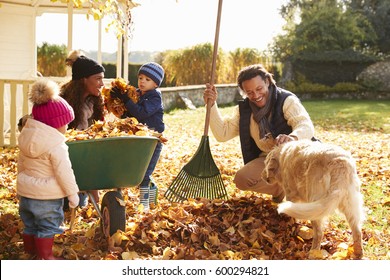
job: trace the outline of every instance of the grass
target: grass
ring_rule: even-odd
[[[386,133],[390,133],[390,101],[356,100],[333,100],[329,101],[323,100],[320,101],[312,100],[302,102],[312,118],[313,123],[320,126],[324,129],[339,129],[348,130],[363,131],[367,130],[372,131],[380,131]]]

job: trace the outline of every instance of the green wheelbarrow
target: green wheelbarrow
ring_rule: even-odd
[[[142,182],[156,146],[159,140],[155,137],[147,136],[122,136],[114,137],[67,142],[70,158],[78,186],[81,191],[86,191],[97,212],[101,219],[101,223],[103,234],[107,237],[112,236],[118,229],[125,232],[126,220],[125,206],[120,203],[123,199],[120,189],[127,187],[133,187],[138,185]],[[95,200],[89,191],[94,190],[106,190],[108,189],[114,189],[116,190],[106,192],[103,197],[100,210]]]

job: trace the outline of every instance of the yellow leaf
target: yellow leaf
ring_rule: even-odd
[[[158,224],[160,228],[164,229],[168,229],[172,228],[174,224],[173,224],[166,220],[163,220],[158,223]]]
[[[252,248],[256,249],[260,249],[261,248],[260,245],[257,240],[252,244]]]
[[[375,236],[374,236],[368,239],[368,245],[370,246],[374,246],[380,243],[377,237]]]
[[[95,232],[94,228],[91,227],[91,228],[86,231],[85,236],[86,237],[90,239],[94,238],[95,234]]]
[[[86,212],[87,217],[90,218],[92,216],[93,210],[91,207],[89,207]]]
[[[53,255],[57,256],[61,256],[63,252],[63,248],[64,247],[55,245],[52,247]]]
[[[344,251],[339,251],[333,254],[332,257],[334,259],[339,260],[346,259],[348,255],[348,250],[342,250]]]
[[[169,260],[176,254],[170,249],[172,248],[168,247],[164,249],[163,254],[163,258],[161,259],[165,260]]]
[[[119,206],[125,207],[126,206],[126,202],[123,200],[117,197],[116,198],[117,202],[121,205]]]
[[[133,251],[129,252],[123,252],[121,255],[123,260],[131,260],[138,259],[140,258],[137,252]]]
[[[341,243],[337,246],[337,247],[344,250],[347,250],[349,246],[347,243],[343,242]]]
[[[191,233],[191,241],[194,242],[199,242],[199,238],[198,235],[194,234],[196,233]]]
[[[222,252],[222,255],[227,257],[229,259],[233,259],[235,254],[234,252],[230,250],[225,250],[227,251]]]
[[[327,251],[323,250],[310,250],[309,253],[309,259],[316,260],[320,259],[324,259],[329,256],[329,253]]]
[[[308,226],[302,226],[299,230],[298,235],[302,238],[306,240],[311,239],[313,236],[313,231],[312,229],[307,227]]]
[[[10,241],[12,243],[14,243],[20,240],[20,236],[18,235],[14,235]]]
[[[134,232],[137,228],[137,224],[133,222],[131,222],[127,224],[126,229],[127,232]]]
[[[147,131],[139,130],[141,131],[137,131],[135,134],[135,135],[140,136],[147,136],[148,135]]]
[[[98,9],[93,8],[91,9],[93,13],[94,20],[98,20],[101,19],[102,14],[100,10]]]
[[[243,230],[239,230],[237,231],[241,237],[245,238],[245,232],[241,231]]]
[[[71,247],[73,250],[78,251],[84,250],[85,246],[84,245],[80,243],[75,243],[77,244],[73,244]]]
[[[297,239],[301,241],[302,242],[306,242],[299,236],[297,236]]]
[[[224,232],[230,234],[234,234],[235,232],[235,228],[232,226],[231,226]]]
[[[140,203],[137,208],[137,211],[141,213],[144,212],[144,205]]]
[[[382,202],[381,202],[383,206],[390,206],[390,197],[387,197],[383,199]]]
[[[248,219],[241,222],[244,224],[248,224],[253,222],[255,220],[253,219],[255,218],[251,217]]]
[[[141,242],[142,244],[146,244],[148,240],[147,233],[146,235],[145,228],[141,233],[141,239],[138,241]]]
[[[159,230],[159,232],[158,233],[162,235],[163,235],[164,238],[168,238],[172,235],[171,234],[169,231],[165,230]]]
[[[220,241],[218,237],[218,234],[213,234],[209,236],[209,240],[212,246],[218,246],[220,245]]]
[[[115,233],[110,237],[109,236],[109,241],[110,245],[114,246],[116,245],[120,245],[122,241],[123,233],[119,230]]]

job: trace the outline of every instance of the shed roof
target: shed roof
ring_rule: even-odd
[[[34,11],[35,16],[41,15],[43,13],[62,13],[70,15],[70,21],[72,21],[71,15],[76,13],[83,14],[87,14],[91,8],[91,4],[87,2],[83,3],[81,8],[73,8],[73,3],[72,1],[57,0],[53,2],[49,0],[0,0],[0,13],[2,8],[1,5],[5,3],[5,6],[16,7],[20,6]],[[127,38],[124,38],[125,42],[124,46],[122,46],[122,39],[118,39],[117,60],[117,72],[122,73],[121,61],[122,57],[122,53],[128,54]],[[68,50],[70,51],[72,48],[72,22],[68,26]],[[101,35],[99,35],[98,52],[98,61],[101,62]],[[128,68],[123,66],[123,75],[121,74],[119,75],[126,77],[128,76]],[[35,47],[31,48],[31,58],[36,60]],[[128,65],[128,55],[124,55],[123,61],[123,65]],[[139,5],[131,1],[127,3],[127,5],[131,4],[130,9]],[[101,34],[101,26],[99,23],[99,34]],[[34,73],[37,71],[31,71]],[[71,9],[68,8],[72,7]]]
[[[41,12],[48,11],[55,12],[53,11],[62,12],[66,12],[67,6],[68,8],[68,3],[64,1],[60,1],[60,0],[53,2],[50,0],[0,0],[0,3],[3,3],[17,5],[30,7],[34,7],[35,8]],[[84,13],[86,12],[86,8],[87,8],[91,7],[89,3],[83,3],[81,8],[76,10],[78,10]]]

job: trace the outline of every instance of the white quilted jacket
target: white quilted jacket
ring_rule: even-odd
[[[65,143],[66,137],[56,129],[33,119],[29,119],[20,134],[18,139],[20,152],[19,151],[17,184],[17,192],[20,196],[36,199],[56,199],[75,194],[79,191],[69,157],[68,151],[68,147]]]

